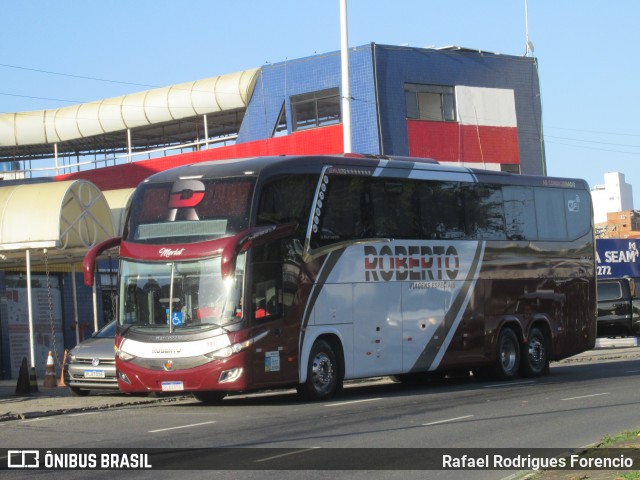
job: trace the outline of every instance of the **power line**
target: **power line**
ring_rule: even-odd
[[[578,145],[560,142],[552,141],[545,141],[546,144],[550,144],[566,146],[575,148],[579,148],[588,150],[601,151],[612,153],[618,153],[632,155],[636,155],[634,156],[640,155],[640,152],[634,152],[619,150],[600,148],[590,146]]]
[[[606,142],[591,140],[587,140],[575,138],[562,137],[550,135],[545,135],[545,138],[549,138],[563,140],[573,141],[587,143],[591,143],[604,145],[608,145],[622,147],[640,148],[640,145],[628,144],[623,144],[610,142]]]
[[[21,70],[30,71],[52,75],[62,76],[67,77],[88,80],[127,85],[147,87],[154,88],[160,88],[159,86],[155,85],[146,84],[130,82],[86,76],[64,73],[32,68],[13,65],[5,64],[0,63],[0,67],[11,68]]]
[[[7,96],[32,99],[41,100],[54,101],[72,103],[85,103],[76,100],[72,100],[52,98],[34,96],[15,94],[0,92],[0,95]],[[11,112],[14,113],[16,112]]]
[[[572,131],[593,134],[606,135],[623,136],[640,137],[640,134],[627,133],[615,132],[599,131],[579,129],[566,127],[552,126],[546,125],[545,128],[548,129],[555,129]]]

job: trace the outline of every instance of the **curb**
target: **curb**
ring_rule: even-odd
[[[96,411],[105,409],[120,408],[131,406],[146,405],[155,403],[176,402],[186,397],[167,397],[165,398],[158,398],[129,402],[123,402],[109,403],[97,406],[86,406],[74,408],[64,408],[41,411],[32,411],[21,413],[14,413],[10,412],[0,415],[0,422],[16,420],[23,420],[61,415]]]

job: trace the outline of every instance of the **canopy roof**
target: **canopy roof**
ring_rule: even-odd
[[[114,236],[122,236],[125,220],[127,210],[131,201],[132,195],[136,188],[128,188],[126,189],[108,190],[103,192],[111,211]]]
[[[44,263],[44,250],[46,249],[48,262],[73,264],[81,259],[89,248],[115,235],[111,209],[103,193],[91,182],[84,180],[73,181],[28,184],[0,187],[0,268],[25,268],[25,250],[35,250],[34,263]]]

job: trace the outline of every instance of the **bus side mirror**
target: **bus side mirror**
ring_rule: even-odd
[[[285,238],[294,234],[299,226],[297,222],[293,222],[275,226],[257,227],[241,232],[232,238],[223,249],[221,265],[221,273],[223,278],[234,275],[238,255],[252,246],[257,246],[266,244],[279,239]]]
[[[106,240],[92,247],[86,254],[83,260],[84,284],[87,286],[94,286],[94,278],[96,259],[105,251],[120,245],[121,241],[121,237],[115,237]]]

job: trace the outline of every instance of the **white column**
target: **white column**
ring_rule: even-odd
[[[30,250],[27,249],[25,252],[26,258],[26,270],[27,292],[28,323],[29,325],[29,341],[30,353],[31,367],[35,369],[35,346],[34,337],[33,314],[32,302],[31,281],[31,271]]]
[[[348,48],[347,9],[346,0],[340,0],[340,15],[341,37],[341,66],[342,88],[342,107],[343,137],[344,153],[351,153],[352,149],[351,120],[351,105],[350,84],[349,71]]]

